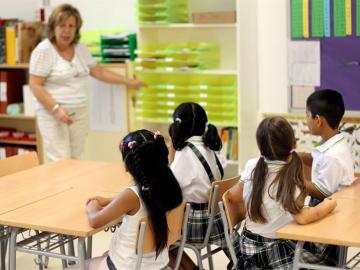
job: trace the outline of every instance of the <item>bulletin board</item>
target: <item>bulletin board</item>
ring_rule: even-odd
[[[291,0],[290,10],[291,22],[291,42],[302,41],[318,41],[320,44],[320,73],[319,84],[313,85],[316,90],[330,88],[338,90],[343,96],[346,110],[355,111],[360,111],[360,0]],[[290,83],[293,87],[297,87],[297,91],[305,85],[294,85]]]

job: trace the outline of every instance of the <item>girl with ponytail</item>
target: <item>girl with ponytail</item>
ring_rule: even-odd
[[[307,195],[301,159],[295,150],[296,142],[293,129],[283,117],[270,117],[264,119],[257,128],[256,136],[258,147],[261,153],[259,158],[248,161],[241,175],[241,182],[230,190],[229,198],[232,203],[245,203],[246,211],[245,226],[241,235],[240,245],[241,251],[238,268],[243,269],[292,269],[295,246],[295,242],[283,239],[277,239],[275,235],[276,231],[293,220],[300,224],[307,224],[322,218],[331,212],[337,206],[334,199],[326,199],[316,207],[306,207],[305,199]],[[306,243],[304,253],[306,257],[320,262],[327,263],[331,250],[324,245],[310,243]]]
[[[130,133],[120,142],[120,149],[126,169],[131,175],[135,183],[134,186],[130,186],[113,199],[99,197],[89,198],[87,205],[87,209],[90,225],[95,228],[103,226],[115,219],[124,215],[122,225],[116,232],[110,245],[108,256],[97,258],[90,263],[90,269],[130,270],[135,269],[137,257],[135,253],[135,244],[138,227],[138,223],[141,217],[148,216],[155,235],[156,251],[152,254],[146,254],[143,256],[141,269],[150,269],[157,270],[165,268],[169,261],[167,245],[168,235],[168,226],[166,216],[166,212],[178,206],[182,201],[182,196],[181,189],[174,175],[168,166],[168,150],[163,137],[159,132],[153,133],[147,130],[140,130]]]
[[[221,180],[223,176],[223,169],[219,161],[215,152],[221,150],[222,144],[216,127],[208,122],[207,116],[205,111],[199,104],[188,102],[179,105],[175,110],[173,114],[173,122],[170,126],[169,129],[174,157],[171,168],[182,189],[184,200],[190,202],[192,208],[189,219],[188,226],[188,237],[187,242],[191,244],[203,243],[205,237],[206,231],[209,221],[209,216],[207,203],[212,180]],[[220,213],[215,217],[210,238],[209,243],[220,246],[230,259],[230,255],[226,243]],[[233,236],[234,247],[238,252],[238,246],[239,236],[236,232]]]

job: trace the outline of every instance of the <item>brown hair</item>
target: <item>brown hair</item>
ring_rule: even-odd
[[[71,16],[74,16],[76,21],[76,31],[74,39],[71,44],[77,44],[80,38],[80,29],[82,25],[82,19],[80,14],[78,10],[73,6],[69,4],[63,4],[58,6],[52,11],[52,12],[49,18],[47,26],[47,36],[51,42],[55,42],[55,27],[62,23],[63,22]]]
[[[305,181],[304,181],[302,161],[296,152],[292,150],[296,143],[293,129],[287,121],[281,117],[268,117],[261,122],[257,129],[256,135],[257,143],[262,155],[252,173],[252,188],[247,206],[249,218],[254,222],[265,223],[267,222],[262,209],[264,192],[268,192],[271,198],[270,190],[276,183],[277,189],[274,200],[278,201],[284,209],[292,214],[296,214],[300,211],[302,206],[299,200],[305,198],[306,194]],[[291,154],[291,159],[278,171],[276,177],[269,186],[268,190],[264,190],[266,185],[266,180],[268,172],[268,168],[264,159],[287,161]],[[297,199],[294,198],[297,189],[299,189],[300,193]]]

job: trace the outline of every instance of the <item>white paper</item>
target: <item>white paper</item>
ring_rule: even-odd
[[[23,95],[24,111],[24,115],[31,116],[35,116],[35,98],[30,89],[29,85],[23,85]]]
[[[115,85],[104,83],[90,77],[89,88],[90,107],[91,117],[91,129],[99,131],[127,131],[127,122],[126,87],[123,85]]]
[[[315,87],[311,86],[292,86],[291,90],[291,104],[292,108],[297,109],[305,109],[306,107],[306,101],[309,95],[315,91]]]
[[[320,70],[321,66],[320,53],[320,41],[291,41],[289,44],[289,79],[290,85],[318,86],[320,86]]]

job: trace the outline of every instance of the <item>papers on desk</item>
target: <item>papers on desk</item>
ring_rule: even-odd
[[[125,86],[121,85],[115,85],[104,83],[90,77],[89,86],[90,112],[91,116],[91,129],[99,131],[123,131],[127,130],[127,111],[126,94],[126,90]]]
[[[290,41],[289,46],[289,79],[290,85],[307,86],[320,86],[320,41]]]

